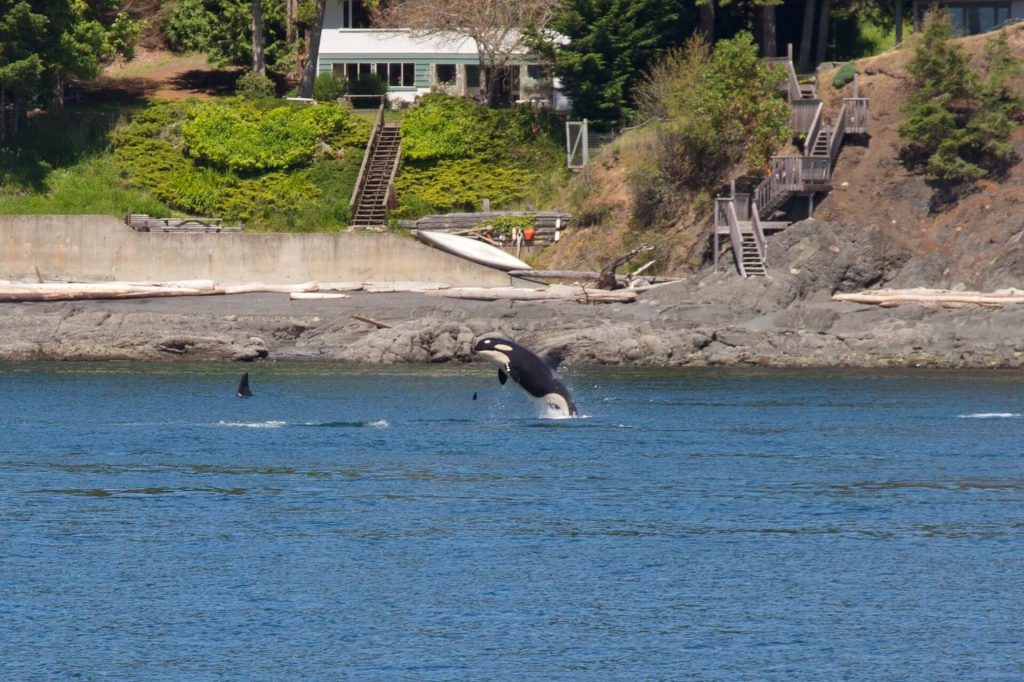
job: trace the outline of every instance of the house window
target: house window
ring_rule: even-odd
[[[437,83],[446,84],[456,83],[456,64],[435,64],[435,75]]]
[[[535,80],[539,80],[543,78],[543,70],[541,65],[531,64],[527,66],[527,74],[528,78]]]
[[[466,71],[466,75],[467,87],[472,88],[480,88],[480,69],[479,65],[468,65],[465,67]]]
[[[1010,2],[994,2],[992,3],[951,3],[947,5],[951,24],[954,32],[967,35],[971,35],[990,31],[1000,26],[1010,18]]]
[[[363,76],[372,75],[391,86],[398,87],[415,87],[415,63],[389,63],[381,62],[379,63],[356,63],[336,64],[332,67],[336,73],[343,74],[349,82],[354,82]]]

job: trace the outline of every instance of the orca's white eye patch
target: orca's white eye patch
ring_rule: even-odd
[[[496,344],[495,347],[496,349],[501,351],[508,352],[512,351],[513,349],[512,347],[506,344]]]

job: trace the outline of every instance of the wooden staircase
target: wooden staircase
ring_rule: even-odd
[[[741,260],[743,265],[743,269],[746,277],[757,276],[767,276],[765,259],[758,248],[755,236],[749,232],[745,232],[741,234]]]
[[[857,97],[856,80],[853,98],[845,98],[833,124],[824,122],[824,104],[817,96],[815,83],[799,83],[792,62],[792,45],[788,57],[768,60],[787,71],[787,78],[780,87],[793,112],[790,126],[803,140],[801,155],[772,156],[768,175],[754,190],[752,196],[738,195],[733,191],[729,197],[716,199],[714,223],[714,259],[718,270],[719,236],[729,235],[738,270],[743,277],[766,274],[763,248],[761,252],[761,264],[754,263],[748,242],[757,239],[757,232],[766,229],[783,229],[788,223],[773,222],[769,219],[792,198],[802,196],[808,198],[808,215],[812,214],[815,194],[831,191],[831,173],[845,136],[851,133],[868,134],[868,99]],[[732,206],[735,225],[731,224],[732,218],[724,203]]]
[[[383,104],[379,111],[364,157],[350,203],[352,218],[349,229],[385,230],[387,226],[387,212],[395,203],[394,181],[397,173],[401,152],[401,141],[399,124],[383,123]]]

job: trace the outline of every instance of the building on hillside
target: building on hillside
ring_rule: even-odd
[[[318,72],[335,72],[350,82],[365,74],[375,75],[387,84],[389,100],[394,104],[413,102],[421,95],[432,92],[482,99],[480,63],[475,41],[461,36],[416,36],[408,29],[375,29],[370,27],[370,16],[362,0],[328,0],[318,57]],[[567,109],[568,103],[557,88],[557,84],[541,61],[526,53],[517,56],[500,77],[499,97],[510,103],[529,102],[539,106]]]
[[[1024,0],[995,1],[991,0],[939,0],[939,4],[948,10],[953,31],[961,35],[972,35],[987,32],[1000,27],[1013,20],[1024,20]],[[925,14],[936,0],[912,0],[912,15],[916,27],[921,25]]]

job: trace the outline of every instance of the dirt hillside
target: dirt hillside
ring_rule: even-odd
[[[1024,231],[1024,163],[1017,164],[1002,181],[981,181],[977,191],[950,208],[936,213],[931,210],[933,191],[920,176],[909,173],[899,161],[900,140],[897,129],[904,119],[901,109],[906,102],[910,83],[906,67],[912,56],[909,48],[858,61],[859,95],[870,98],[870,138],[845,144],[833,173],[833,190],[826,198],[819,197],[814,220],[829,222],[837,230],[854,230],[873,235],[872,241],[910,255],[899,272],[887,276],[889,286],[965,287],[978,290],[1022,285],[1024,254],[1020,244]],[[607,255],[625,252],[628,246],[651,236],[634,234],[629,228],[634,202],[626,182],[632,158],[643,150],[609,147],[593,160],[582,181],[590,186],[587,203],[595,214],[607,216],[600,228],[585,225],[565,238],[544,260],[553,267],[599,267]],[[678,224],[671,229],[677,246],[667,251],[667,271],[684,275],[708,251],[710,224],[707,218],[699,225]],[[819,95],[826,103],[826,117],[837,113],[842,98],[853,95],[852,83],[838,90],[830,85],[834,70],[820,74]],[[1024,23],[1007,28],[1010,48],[1024,60]],[[979,65],[987,35],[957,40]],[[1013,141],[1019,156],[1024,158],[1024,127],[1016,132]],[[1017,85],[1024,91],[1024,78]]]

